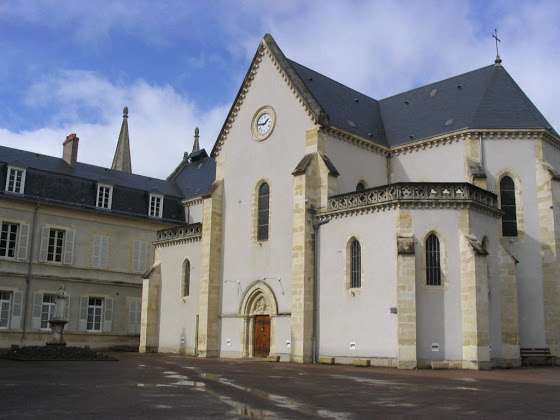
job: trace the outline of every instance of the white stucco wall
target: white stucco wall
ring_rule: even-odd
[[[200,289],[200,242],[191,242],[162,248],[161,257],[161,277],[160,302],[159,347],[159,352],[176,352],[194,354],[196,335],[196,317],[198,313]],[[190,260],[190,293],[188,297],[183,297],[182,285],[185,259]]]
[[[356,190],[356,185],[360,182],[364,182],[367,189],[368,188],[376,187],[387,183],[386,157],[381,154],[364,149],[345,141],[331,136],[326,136],[326,154],[330,159],[340,174],[338,178],[338,189],[337,194],[342,194]]]
[[[385,211],[332,220],[320,228],[319,319],[318,332],[319,356],[358,358],[363,357],[395,358],[397,349],[397,316],[390,313],[390,307],[397,307],[396,272],[396,211]],[[362,284],[361,289],[352,289],[355,295],[351,294],[347,284],[347,244],[352,237],[358,238],[361,246]],[[350,348],[350,342],[355,343],[355,351]]]

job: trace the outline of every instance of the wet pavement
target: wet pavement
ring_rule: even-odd
[[[499,417],[560,418],[560,367],[542,367],[478,372],[472,371],[402,371],[395,369],[272,363],[260,360],[200,359],[174,355],[125,353],[112,353],[119,362],[21,362],[0,359],[0,418],[36,417],[41,418],[148,418],[299,419],[314,418],[337,419],[356,419],[386,417]]]

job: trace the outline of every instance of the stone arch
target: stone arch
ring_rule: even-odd
[[[275,354],[275,348],[274,340],[275,334],[275,319],[278,314],[278,304],[273,291],[264,281],[259,280],[252,283],[246,290],[243,295],[239,308],[239,314],[243,316],[244,321],[243,326],[243,357],[254,356],[254,334],[255,318],[261,315],[270,316],[270,354]]]

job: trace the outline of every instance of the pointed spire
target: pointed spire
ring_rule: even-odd
[[[124,172],[132,173],[131,166],[130,148],[129,141],[128,122],[127,124],[128,114],[128,107],[125,107],[123,111],[123,120],[119,137],[111,169],[118,170]]]
[[[200,150],[199,141],[199,129],[197,126],[195,129],[194,140],[194,142],[192,152],[193,153]]]

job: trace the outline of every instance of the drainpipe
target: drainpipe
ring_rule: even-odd
[[[391,184],[391,155],[389,152],[386,157],[387,178],[387,183],[388,185]]]
[[[482,133],[480,133],[478,134],[479,146],[480,163],[482,167],[483,169],[484,167],[484,153],[483,144]]]
[[[33,218],[33,223],[31,227],[31,237],[29,246],[28,250],[29,254],[29,258],[28,269],[26,279],[26,287],[24,304],[23,311],[23,318],[22,341],[22,347],[23,347],[26,336],[27,315],[28,311],[29,295],[31,279],[32,271],[32,257],[35,234],[35,227],[37,218],[37,214],[40,206],[37,202]]]
[[[318,361],[317,330],[318,318],[318,295],[319,273],[318,260],[319,262],[319,228],[331,220],[324,220],[313,224],[314,232],[313,244],[314,248],[314,276],[313,313],[313,321],[312,344],[312,363],[316,364]],[[316,212],[314,209],[313,211],[314,215]]]

